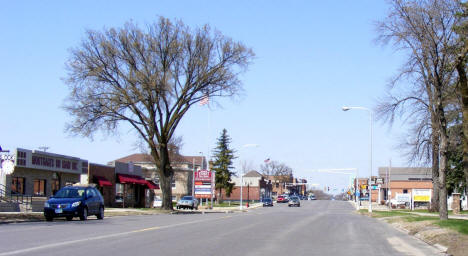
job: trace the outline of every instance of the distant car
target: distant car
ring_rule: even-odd
[[[273,206],[273,200],[270,198],[265,198],[261,201],[263,202],[263,207],[268,206]]]
[[[316,199],[315,195],[309,195],[309,200],[316,200]]]
[[[300,201],[299,197],[295,196],[291,196],[289,201],[288,204],[289,207],[294,206],[300,207]]]
[[[153,207],[157,208],[162,206],[162,201],[160,197],[159,196],[155,196],[153,202]]]
[[[277,203],[287,203],[289,201],[287,197],[283,195],[279,195],[277,198]]]
[[[194,209],[198,210],[198,200],[195,198],[191,196],[184,196],[177,202],[176,207],[178,209],[184,209],[188,208],[190,209]]]
[[[44,204],[44,215],[47,221],[51,221],[57,217],[64,217],[70,222],[74,217],[78,217],[82,220],[87,220],[89,215],[96,215],[98,219],[104,219],[104,201],[100,191],[93,187],[85,185],[81,186],[69,186],[61,188],[54,196],[49,198]]]

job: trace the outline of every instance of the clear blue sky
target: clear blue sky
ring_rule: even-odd
[[[119,136],[108,136],[98,133],[93,140],[70,136],[63,131],[69,117],[61,108],[69,89],[60,79],[65,77],[64,64],[69,56],[68,49],[78,45],[86,29],[98,29],[122,26],[125,21],[132,20],[142,25],[155,21],[159,15],[173,19],[177,18],[192,27],[208,24],[212,27],[252,48],[256,54],[254,62],[242,77],[245,92],[239,98],[219,101],[223,107],[195,107],[185,116],[176,133],[184,140],[183,155],[207,154],[223,128],[227,129],[239,157],[236,166],[242,161],[250,162],[256,170],[265,158],[285,163],[293,168],[295,176],[309,179],[309,183],[340,187],[347,184],[348,178],[344,175],[318,173],[313,170],[335,168],[358,168],[361,176],[369,174],[369,116],[367,112],[356,110],[343,112],[340,107],[347,105],[373,108],[378,98],[384,95],[387,82],[405,60],[389,46],[383,47],[374,43],[376,35],[373,22],[384,17],[387,7],[384,0],[334,1],[188,1],[4,1],[0,10],[1,35],[0,40],[0,106],[2,111],[0,125],[0,145],[5,149],[21,148],[36,149],[40,146],[48,146],[50,152],[75,156],[101,164],[140,151],[135,145],[135,133],[123,125]],[[400,124],[392,128],[376,123],[374,127],[374,174],[379,166],[387,166],[390,158],[395,166],[405,166],[406,162],[397,146],[400,138],[405,131]],[[260,144],[258,148],[241,148],[246,144]]]

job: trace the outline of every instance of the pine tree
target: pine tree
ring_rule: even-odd
[[[236,157],[234,155],[234,150],[229,148],[229,144],[231,143],[231,139],[228,135],[226,129],[223,129],[221,135],[218,139],[216,148],[214,150],[214,157],[213,168],[215,171],[215,176],[216,188],[219,192],[218,193],[218,202],[220,202],[221,194],[223,188],[225,191],[225,195],[229,197],[235,184],[231,182],[231,175],[234,173],[230,171],[234,168],[233,165],[233,161]]]

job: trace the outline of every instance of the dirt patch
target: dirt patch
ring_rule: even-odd
[[[447,253],[448,255],[459,256],[466,256],[468,251],[468,236],[446,228],[442,228],[435,224],[434,225],[434,221],[419,221],[409,222],[402,217],[391,217],[387,218],[379,218],[397,228],[408,231],[408,233],[415,236],[420,239],[429,244],[434,245],[438,244],[448,248]]]

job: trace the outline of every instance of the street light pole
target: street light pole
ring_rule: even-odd
[[[343,111],[347,111],[351,109],[358,109],[368,111],[370,115],[370,153],[369,151],[370,157],[370,174],[368,188],[369,186],[369,205],[368,212],[372,213],[372,198],[371,200],[372,194],[372,185],[371,187],[372,180],[373,156],[373,111],[367,108],[363,107],[351,107],[345,106],[341,108]]]

